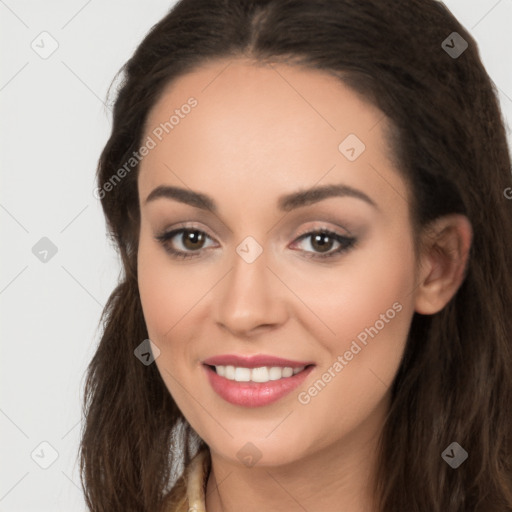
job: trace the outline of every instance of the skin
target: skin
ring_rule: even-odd
[[[442,309],[460,287],[471,241],[471,226],[465,217],[454,215],[437,220],[422,236],[425,246],[418,256],[414,251],[408,187],[392,162],[385,136],[387,121],[381,112],[327,73],[279,64],[264,67],[242,59],[213,61],[176,80],[166,90],[147,118],[145,137],[193,95],[199,104],[142,159],[138,181],[141,218],[138,263],[140,294],[149,335],[161,352],[156,362],[166,386],[191,426],[211,448],[212,467],[207,486],[207,511],[267,511],[340,510],[358,512],[375,510],[370,495],[376,463],[376,446],[389,406],[391,384],[399,366],[414,311],[430,315]],[[227,403],[210,388],[201,362],[210,356],[224,354],[269,354],[294,360],[313,360],[316,365],[304,384],[274,404],[249,409]],[[298,400],[299,393],[306,391],[349,349],[353,340],[397,303],[403,307],[325,387],[305,405]],[[376,207],[354,196],[332,197],[286,212],[278,209],[278,197],[310,187],[342,183],[366,194]],[[217,214],[164,197],[145,203],[152,190],[159,185],[176,186],[207,194],[219,205]],[[327,260],[308,258],[323,253],[312,237],[299,240],[301,234],[323,229],[357,238],[354,247]],[[154,236],[184,226],[206,232],[205,240],[186,245],[180,233],[166,244],[196,255],[188,260],[174,259]],[[350,134],[356,134],[367,148],[351,163],[337,147]],[[249,264],[235,250],[247,236],[253,237],[264,252]],[[262,455],[255,465],[248,468],[236,455],[250,441]],[[330,238],[323,251],[333,253],[341,244]]]

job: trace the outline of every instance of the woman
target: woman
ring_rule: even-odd
[[[82,478],[90,510],[229,511],[233,510],[414,511],[512,511],[511,422],[507,406],[512,398],[511,306],[512,302],[512,217],[510,157],[495,89],[482,65],[475,42],[442,3],[429,0],[387,1],[182,0],[148,34],[126,66],[114,109],[113,131],[99,161],[97,192],[123,263],[123,274],[104,311],[104,333],[89,370],[85,394],[86,422],[81,449]]]

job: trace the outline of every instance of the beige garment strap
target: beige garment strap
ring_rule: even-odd
[[[210,456],[208,448],[201,449],[191,461],[187,469],[187,488],[188,512],[206,512],[205,503],[205,490],[207,479],[210,469]]]

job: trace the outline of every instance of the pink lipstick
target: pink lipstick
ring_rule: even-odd
[[[242,356],[230,354],[211,357],[203,361],[203,366],[210,384],[215,392],[225,400],[231,404],[248,407],[258,407],[270,404],[280,399],[302,384],[314,367],[314,363],[310,361],[296,361],[268,355]]]

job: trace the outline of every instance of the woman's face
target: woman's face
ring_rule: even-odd
[[[414,309],[415,260],[406,184],[392,164],[384,136],[386,121],[382,113],[326,73],[285,66],[257,67],[243,60],[216,61],[180,78],[169,87],[148,116],[143,142],[146,146],[138,180],[141,215],[138,270],[141,301],[150,339],[160,350],[156,363],[166,386],[187,420],[214,452],[234,462],[260,459],[259,464],[276,465],[296,461],[316,452],[367,440],[379,431],[389,405],[390,386],[398,369]],[[248,363],[242,359],[260,355],[265,357]],[[186,227],[162,240],[155,238]]]

